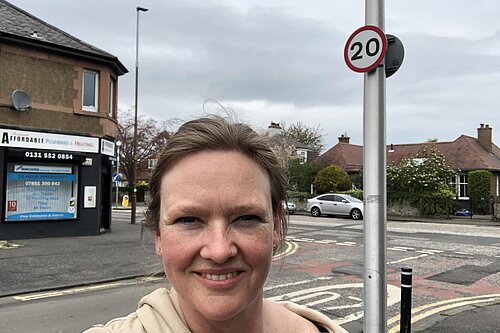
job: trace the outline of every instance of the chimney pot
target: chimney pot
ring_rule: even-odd
[[[350,142],[350,138],[347,134],[346,132],[345,132],[341,134],[339,138],[338,136],[339,143],[345,143],[349,144]]]
[[[492,153],[492,129],[488,124],[484,125],[485,124],[480,124],[480,128],[477,129],[477,140],[480,146],[487,151],[487,152]]]

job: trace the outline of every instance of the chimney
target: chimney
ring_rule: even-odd
[[[338,137],[339,143],[345,143],[349,144],[350,140],[350,137],[346,134],[348,133],[342,133],[340,137]]]
[[[268,132],[269,134],[275,136],[273,135],[278,135],[282,134],[282,127],[277,123],[271,122],[271,124],[268,128]]]
[[[477,139],[480,146],[484,149],[490,153],[492,153],[492,128],[490,128],[488,124],[480,124],[480,126],[477,130],[478,134],[478,138]]]

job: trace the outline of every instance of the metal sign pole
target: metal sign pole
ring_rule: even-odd
[[[386,122],[385,99],[385,72],[382,61],[380,66],[370,72],[364,74],[364,109],[363,162],[364,220],[364,316],[363,333],[387,333],[387,313],[386,258]],[[365,15],[366,25],[372,25],[384,30],[384,0],[365,0]]]

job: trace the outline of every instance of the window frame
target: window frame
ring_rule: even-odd
[[[110,78],[109,85],[109,108],[108,113],[109,117],[113,118],[114,112],[114,103],[115,97],[114,99],[115,91],[115,80],[112,78]]]
[[[454,187],[456,198],[460,200],[469,200],[468,193],[468,175],[465,173],[460,173],[453,177],[452,178],[451,185],[453,189]]]
[[[83,70],[82,79],[82,110],[85,111],[94,112],[98,112],[99,94],[99,72],[94,70],[86,69]],[[84,105],[85,95],[85,74],[87,73],[94,74],[95,78],[94,85],[94,102],[95,106],[88,106]]]

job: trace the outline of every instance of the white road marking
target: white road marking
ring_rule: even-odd
[[[411,260],[422,258],[428,256],[428,254],[422,254],[422,255],[410,257],[405,258],[390,262],[387,262],[388,265],[394,264],[406,261]]]
[[[415,251],[418,253],[435,254],[442,253],[445,251],[440,250],[424,249],[423,250],[419,250]]]
[[[316,240],[309,238],[294,238],[294,241],[299,242],[313,242]]]
[[[409,251],[413,251],[416,249],[411,247],[398,246],[394,246],[393,249],[399,249]]]
[[[315,243],[326,244],[336,243],[336,241],[334,240],[318,240],[316,241],[315,242]]]
[[[353,309],[362,307],[363,303],[362,299],[356,297],[348,296],[346,297],[357,302],[353,304],[347,304],[328,306],[317,306],[323,304],[341,297],[340,291],[344,289],[355,288],[363,289],[363,283],[351,283],[349,284],[331,285],[315,287],[296,291],[268,298],[269,299],[275,301],[283,301],[302,302],[303,305],[309,306],[313,305],[324,311],[329,311],[337,309]],[[387,284],[387,306],[390,306],[400,301],[400,289],[393,285]],[[363,316],[363,311],[358,311],[341,318],[335,319],[334,322],[340,325],[341,324],[356,320]],[[313,281],[323,280],[327,280],[329,277],[300,281],[295,283],[291,283],[284,285],[285,287],[294,286],[301,284],[309,284]],[[313,298],[317,298],[324,295],[324,298],[318,299],[304,304],[304,301]],[[267,290],[278,289],[280,286],[268,287]]]
[[[394,247],[392,248],[388,248],[388,250],[390,250],[402,252],[408,252],[408,250]]]
[[[464,252],[460,252],[458,251],[453,253],[456,253],[454,254],[467,255],[472,255],[472,254]]]
[[[352,246],[356,245],[356,243],[350,242],[345,242],[341,243],[337,243],[337,245],[344,246],[348,246],[352,247]]]

